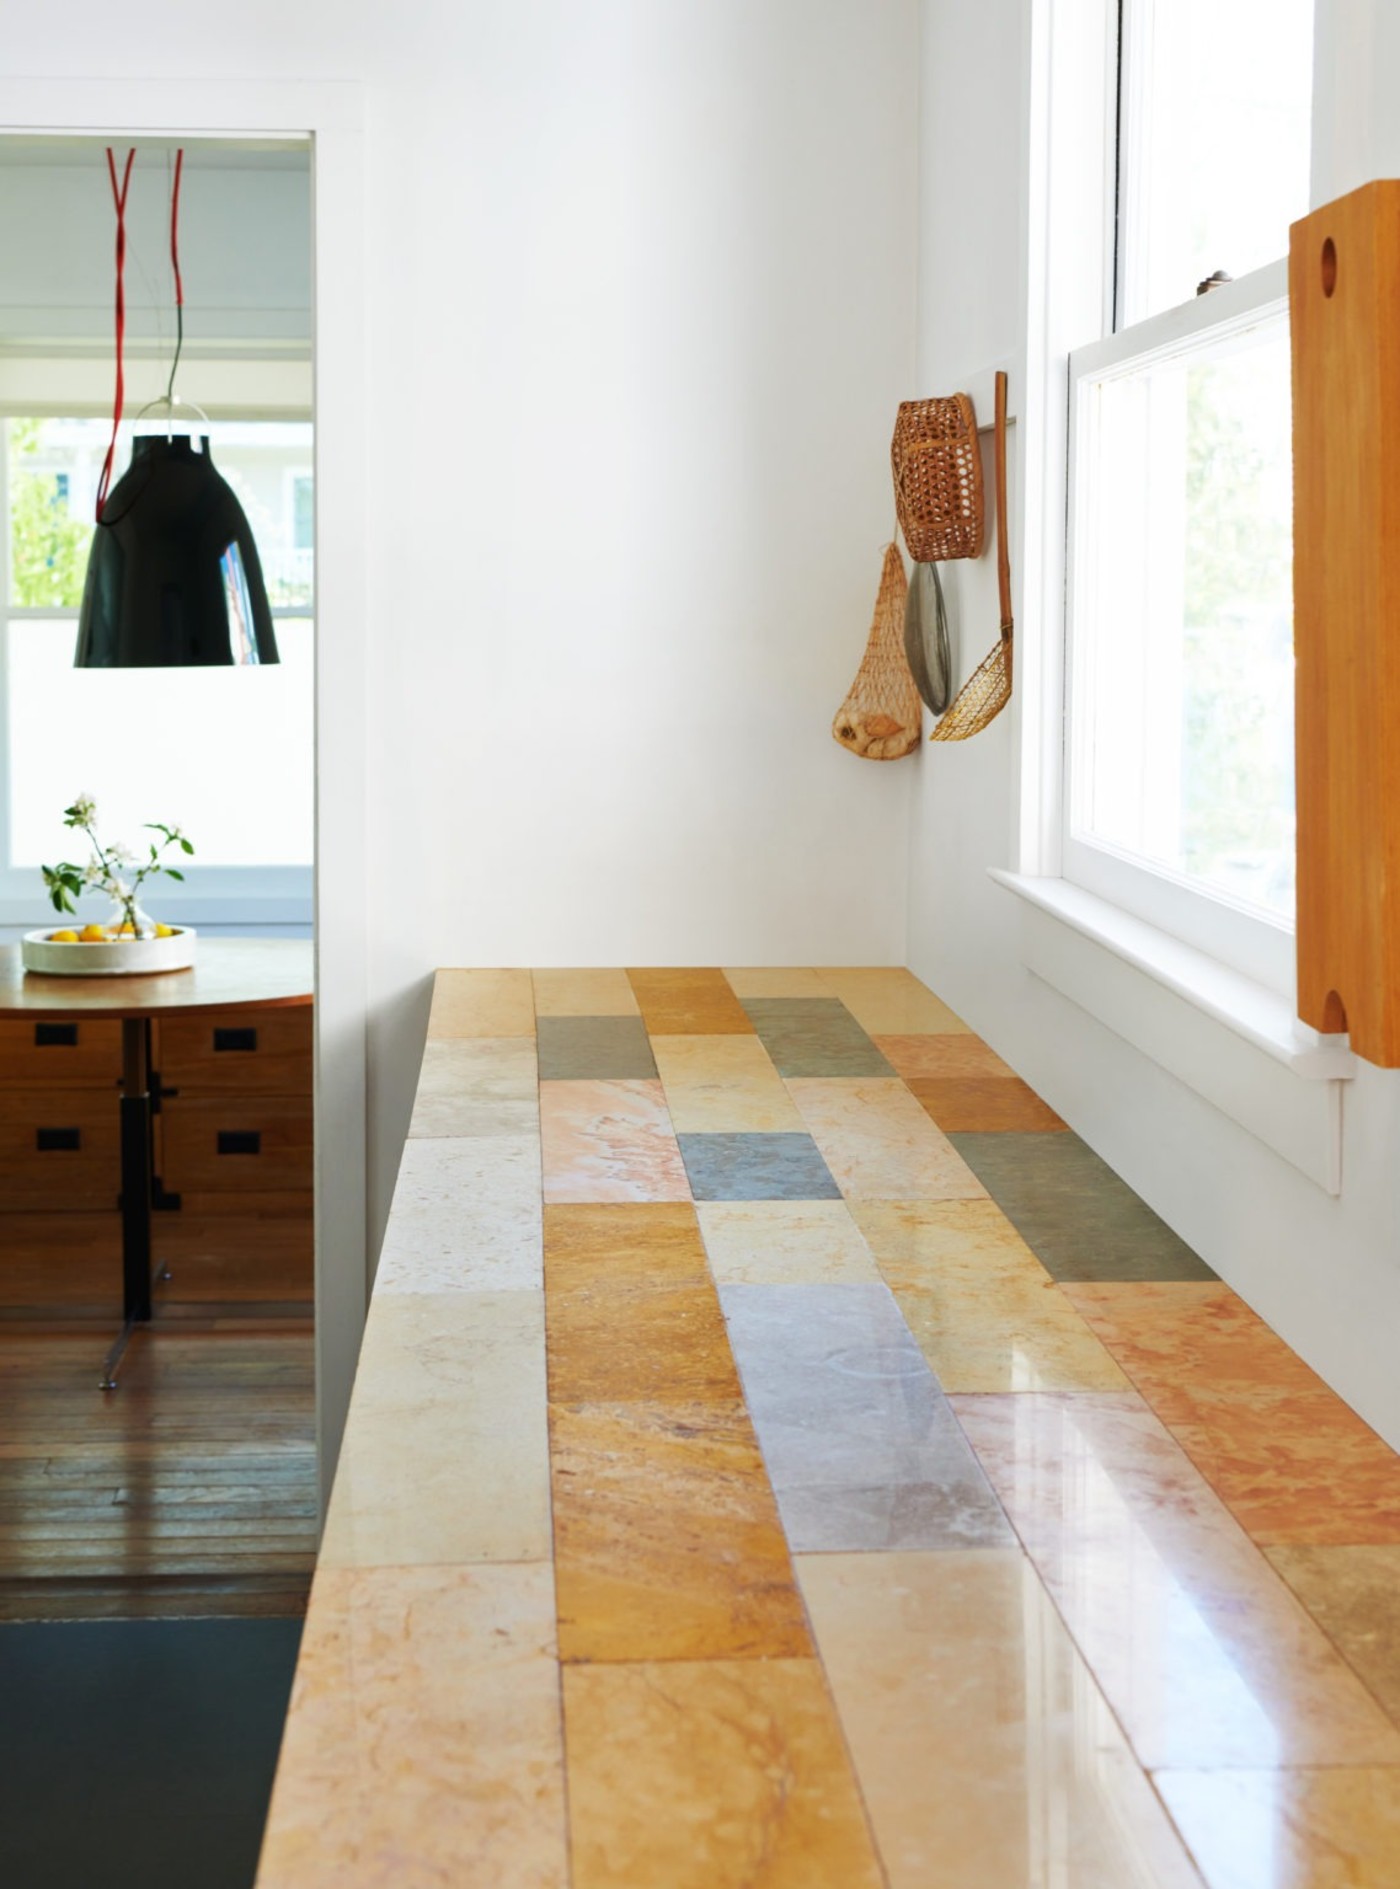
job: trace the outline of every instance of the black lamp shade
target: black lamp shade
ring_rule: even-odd
[[[257,549],[248,521],[232,489],[213,466],[206,437],[197,454],[189,437],[143,436],[134,439],[131,465],[109,494],[93,540],[81,609],[75,663],[80,667],[192,666],[277,663],[279,657]]]

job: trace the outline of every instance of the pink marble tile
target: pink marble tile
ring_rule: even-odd
[[[1127,1394],[955,1395],[951,1404],[1064,1619],[1145,1766],[1193,1768],[1395,1764],[1400,1761],[1400,1734],[1140,1398]]]
[[[690,1188],[659,1080],[557,1080],[539,1085],[545,1201],[562,1203],[690,1200]]]
[[[789,1079],[789,1090],[843,1195],[849,1200],[944,1200],[985,1198],[985,1190],[904,1083],[896,1078],[842,1078]]]

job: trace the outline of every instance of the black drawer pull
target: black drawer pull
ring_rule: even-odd
[[[81,1150],[81,1130],[76,1127],[37,1127],[36,1132],[36,1148],[38,1152],[77,1151]]]
[[[257,1050],[257,1029],[250,1027],[216,1027],[213,1032],[213,1048],[215,1052],[252,1052]]]
[[[261,1138],[260,1131],[219,1131],[217,1137],[217,1154],[222,1155],[256,1155],[260,1153]]]
[[[77,1022],[37,1022],[34,1027],[34,1046],[39,1047],[77,1047],[79,1039]]]

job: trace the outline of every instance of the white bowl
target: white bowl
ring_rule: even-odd
[[[177,928],[170,936],[97,942],[54,942],[48,929],[25,934],[22,944],[22,959],[25,970],[48,974],[89,976],[94,975],[148,974],[189,968],[195,962],[196,932],[191,928]]]

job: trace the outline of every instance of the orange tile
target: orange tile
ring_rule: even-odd
[[[908,1078],[908,1085],[932,1120],[944,1133],[1007,1131],[1063,1131],[1067,1125],[1019,1078],[984,1077],[980,1078]]]
[[[752,1034],[754,1026],[721,969],[630,969],[628,975],[648,1032],[655,1035]]]
[[[739,1383],[719,1303],[709,1276],[693,1208],[633,1206],[546,1208],[544,1237],[548,1373],[550,1398],[557,1403],[737,1400]]]
[[[554,1532],[561,1657],[572,1661],[770,1658],[810,1655],[812,1650],[777,1508],[746,1409],[742,1403],[666,1404],[553,1406],[550,1413]]]
[[[567,1666],[562,1674],[573,1889],[875,1889],[883,1881],[838,1722],[817,1660],[799,1659]]]
[[[1066,1284],[1063,1289],[1194,1463],[1257,1542],[1273,1544],[1352,1545],[1400,1543],[1400,1458],[1229,1288],[1219,1284],[1175,1282],[1130,1284]]]
[[[915,1078],[968,1078],[1013,1077],[1015,1072],[976,1035],[965,1032],[956,1034],[909,1035],[877,1035],[872,1039],[900,1076],[907,1080]]]

